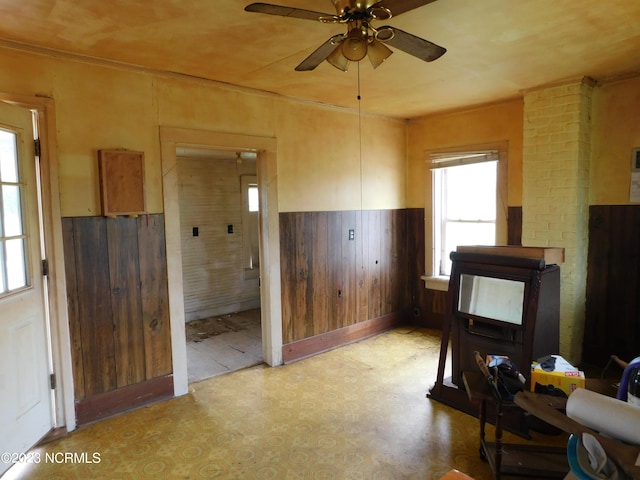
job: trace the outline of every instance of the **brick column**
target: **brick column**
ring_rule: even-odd
[[[576,365],[581,359],[585,317],[585,300],[588,238],[588,202],[591,114],[591,99],[594,85],[587,78],[579,82],[527,92],[524,98],[523,196],[523,222],[522,243],[526,246],[542,246],[565,247],[565,263],[561,265],[560,354]]]

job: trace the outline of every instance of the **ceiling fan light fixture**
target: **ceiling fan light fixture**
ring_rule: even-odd
[[[353,29],[348,32],[347,36],[343,42],[341,47],[343,55],[350,61],[361,61],[367,54],[367,43],[366,34],[360,29]]]
[[[340,70],[346,72],[348,69],[349,64],[349,60],[343,55],[342,50],[342,43],[339,43],[330,55],[326,59],[331,65]]]
[[[368,56],[371,63],[374,69],[383,63],[383,62],[394,52],[381,42],[374,40],[368,45]]]

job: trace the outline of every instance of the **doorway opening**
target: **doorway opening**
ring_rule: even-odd
[[[182,245],[180,231],[179,191],[177,169],[177,149],[182,147],[237,152],[257,152],[257,166],[260,209],[259,213],[260,289],[260,300],[262,335],[262,352],[265,363],[271,366],[281,365],[283,361],[282,352],[282,310],[280,276],[280,253],[277,168],[277,140],[273,137],[268,137],[197,130],[160,126],[162,172],[169,295],[174,394],[178,396],[188,394],[188,380],[185,325],[184,290],[182,270]]]
[[[180,233],[182,257],[182,273],[188,382],[192,383],[225,373],[263,363],[260,291],[259,224],[257,169],[257,153],[186,147],[177,147],[176,154],[180,218]]]

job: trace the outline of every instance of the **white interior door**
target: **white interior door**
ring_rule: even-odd
[[[51,429],[54,423],[50,385],[50,372],[41,255],[35,160],[31,111],[0,102],[0,432],[0,475],[9,468],[20,453],[24,453]]]

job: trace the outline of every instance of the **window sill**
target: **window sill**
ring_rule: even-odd
[[[428,276],[425,275],[420,278],[425,281],[425,288],[435,290],[444,291],[448,291],[449,280],[449,276]]]

